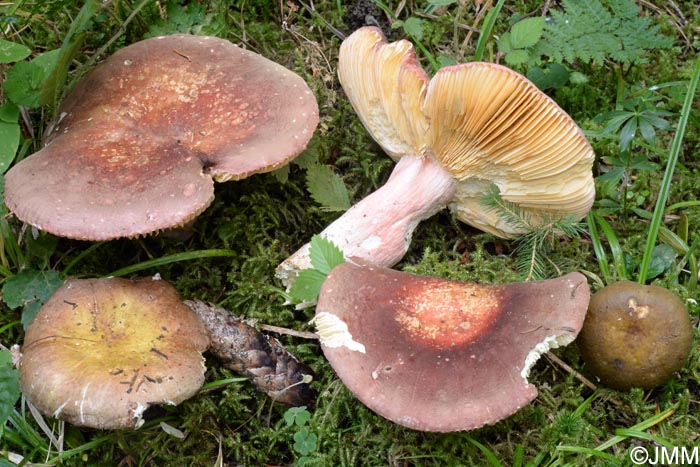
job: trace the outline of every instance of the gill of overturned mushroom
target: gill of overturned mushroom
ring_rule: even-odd
[[[320,233],[340,246],[347,258],[356,258],[378,265],[390,267],[401,259],[409,246],[413,230],[420,221],[448,206],[458,219],[494,235],[509,238],[525,233],[520,226],[514,226],[483,203],[483,197],[495,187],[505,201],[516,203],[533,225],[559,218],[581,218],[589,211],[595,196],[592,173],[593,151],[575,122],[551,99],[523,76],[505,67],[490,63],[475,62],[441,68],[431,80],[422,69],[411,44],[404,40],[388,43],[377,28],[365,27],[356,31],[341,44],[337,73],[347,96],[367,131],[398,164],[384,187],[355,205]],[[299,271],[309,266],[308,246],[304,246],[278,267],[277,276],[288,286]]]

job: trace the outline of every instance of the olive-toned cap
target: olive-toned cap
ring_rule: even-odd
[[[176,290],[164,281],[149,278],[130,280],[118,278],[101,279],[68,279],[42,307],[27,329],[19,365],[20,383],[23,393],[41,412],[76,425],[105,429],[136,428],[141,424],[144,410],[154,404],[177,404],[195,394],[204,382],[204,360],[201,353],[209,346],[209,335],[195,314],[181,300]]]
[[[589,288],[583,274],[572,273],[557,279],[497,285],[483,285],[409,274],[385,268],[362,266],[345,263],[333,269],[322,286],[314,319],[325,355],[344,384],[369,408],[391,421],[414,429],[441,432],[467,430],[494,423],[512,414],[535,398],[538,390],[526,380],[530,369],[542,353],[573,341],[581,328],[589,300]]]
[[[57,235],[88,240],[100,240],[141,235],[184,224],[206,209],[214,197],[214,181],[234,180],[278,168],[300,153],[306,146],[318,122],[318,107],[314,96],[302,78],[280,65],[222,39],[204,36],[173,35],[148,39],[121,49],[89,73],[64,100],[54,123],[44,138],[45,147],[12,168],[6,175],[5,201],[10,209],[23,221]]]

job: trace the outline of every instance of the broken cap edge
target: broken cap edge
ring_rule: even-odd
[[[322,343],[323,352],[341,380],[371,410],[394,422],[416,430],[442,432],[468,430],[496,422],[513,414],[536,397],[538,389],[527,381],[525,369],[547,348],[572,341],[583,321],[588,298],[586,278],[576,272],[558,279],[522,284],[503,292],[507,301],[516,302],[523,300],[523,287],[534,285],[531,291],[538,305],[546,288],[555,288],[554,303],[570,301],[565,305],[555,305],[566,315],[567,304],[573,308],[564,321],[550,318],[545,326],[523,320],[522,326],[529,328],[518,333],[528,344],[509,356],[504,356],[503,348],[513,349],[515,342],[504,324],[497,322],[491,330],[490,344],[477,339],[464,345],[460,344],[433,349],[428,341],[407,343],[398,323],[393,307],[406,307],[395,292],[400,289],[412,291],[412,286],[393,284],[396,274],[412,275],[389,270],[370,279],[359,279],[351,272],[358,267],[341,265],[333,269],[322,287],[317,309],[322,313],[331,313],[348,328],[347,335],[367,348],[364,354],[342,345],[332,349]],[[507,322],[523,312],[515,306],[507,306],[495,313]],[[425,289],[430,289],[440,279],[429,278]],[[488,365],[490,357],[498,361],[498,365]],[[495,402],[485,407],[479,401]],[[565,337],[552,339],[553,335],[569,335]],[[492,368],[490,377],[484,368]],[[362,317],[351,317],[353,311]],[[425,366],[419,361],[427,357]],[[500,285],[493,290],[504,290]]]

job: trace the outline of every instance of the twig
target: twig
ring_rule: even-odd
[[[262,330],[276,333],[281,334],[289,335],[306,339],[318,340],[319,337],[316,333],[300,331],[295,330],[276,326],[272,325],[262,324],[258,326]]]
[[[551,352],[547,352],[545,355],[550,361],[558,365],[567,372],[571,374],[582,383],[589,388],[594,391],[598,388],[596,385],[586,378],[571,367],[565,362]]]

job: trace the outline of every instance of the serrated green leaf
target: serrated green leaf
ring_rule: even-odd
[[[271,173],[280,184],[286,184],[289,178],[290,168],[289,164],[286,164],[281,167],[271,172]]]
[[[423,37],[424,20],[414,17],[410,17],[403,22],[403,28],[406,33],[412,36],[415,40],[420,41]]]
[[[31,108],[39,106],[39,90],[44,77],[42,69],[31,62],[20,62],[9,68],[6,74],[6,79],[3,84],[3,88],[8,97],[13,103]]]
[[[646,15],[640,15],[641,8],[632,0],[617,0],[613,2],[594,0],[561,0],[564,11],[554,8],[549,10],[552,20],[546,22],[542,39],[536,43],[535,56],[547,56],[551,61],[572,63],[577,60],[585,62],[595,61],[600,63],[608,58],[623,63],[632,63],[646,59],[647,50],[670,48],[674,39],[659,34],[659,27]]]
[[[292,299],[296,302],[314,301],[318,297],[322,285],[327,275],[315,269],[306,269],[301,271],[300,271],[291,286],[289,292]]]
[[[158,21],[150,26],[145,38],[179,33],[201,35],[213,35],[219,27],[216,21],[216,15],[207,12],[207,8],[199,2],[193,2],[189,3],[184,7],[180,1],[172,0],[168,0],[165,5],[166,13],[165,18]]]
[[[26,328],[29,323],[40,307],[63,282],[59,277],[58,272],[53,270],[41,271],[26,269],[14,276],[7,279],[2,288],[3,300],[10,308],[14,309],[22,306],[27,315],[22,317],[22,321]]]
[[[440,68],[442,68],[448,66],[452,66],[457,64],[457,61],[452,57],[451,57],[444,55],[439,55],[437,58],[438,64]]]
[[[9,351],[2,350],[0,353],[0,428],[4,426],[12,411],[20,395],[19,374],[17,370],[11,365],[11,355]]]
[[[320,140],[317,134],[314,134],[308,143],[306,149],[290,162],[306,170],[312,167],[318,166],[321,152]]]
[[[10,63],[22,60],[31,54],[31,49],[21,44],[16,43],[1,39],[0,40],[0,63]]]
[[[24,329],[26,330],[33,320],[41,308],[44,302],[38,301],[32,301],[25,304],[22,310],[21,319],[21,323]]]
[[[19,108],[11,102],[8,102],[0,108],[0,122],[11,123],[17,123],[19,119]]]
[[[513,48],[519,49],[530,47],[536,44],[542,36],[545,23],[545,18],[540,16],[538,17],[527,18],[517,22],[511,29],[511,35],[510,42]]]
[[[501,53],[506,54],[512,51],[513,49],[510,32],[506,32],[498,39],[497,43],[498,49]]]
[[[12,357],[11,353],[5,350],[0,350],[0,367],[1,367],[5,365],[10,365],[12,362]]]
[[[319,235],[314,235],[310,242],[310,258],[312,266],[317,270],[326,275],[336,266],[345,262],[345,258],[341,249],[329,240]]]
[[[529,53],[525,50],[521,49],[517,49],[510,52],[505,55],[505,60],[508,65],[513,66],[522,65],[520,64],[526,63],[529,57]]]
[[[565,85],[569,79],[570,75],[566,67],[558,63],[549,63],[545,69],[538,67],[534,67],[528,70],[527,76],[540,90],[553,89],[557,89]]]
[[[351,206],[349,195],[346,187],[342,179],[338,174],[334,173],[331,167],[327,165],[313,165],[307,169],[307,188],[312,198],[323,207],[321,208],[328,211],[345,211]]]
[[[677,255],[676,251],[669,244],[659,244],[653,248],[647,274],[647,279],[655,278],[671,268]]]

